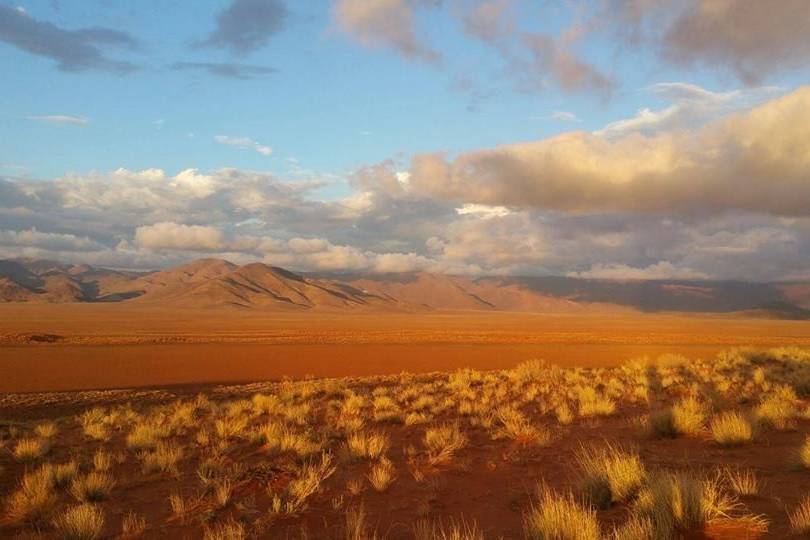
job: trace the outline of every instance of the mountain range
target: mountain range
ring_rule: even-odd
[[[213,308],[222,307],[285,310],[376,310],[383,311],[452,310],[546,312],[578,312],[598,310],[631,309],[646,311],[718,312],[741,312],[751,315],[799,319],[810,318],[810,282],[758,283],[726,281],[638,280],[603,280],[562,277],[469,277],[424,273],[355,275],[351,274],[314,275],[296,273],[259,262],[239,266],[221,259],[201,259],[173,268],[151,272],[125,271],[34,259],[0,259],[0,302],[123,302],[135,304],[189,308]]]

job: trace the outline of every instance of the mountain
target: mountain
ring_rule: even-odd
[[[0,302],[124,302],[140,305],[193,308],[218,308],[289,310],[347,310],[396,311],[441,310],[505,311],[569,313],[622,310],[735,313],[752,316],[806,319],[810,313],[810,284],[801,282],[771,284],[727,281],[639,280],[599,280],[562,277],[489,277],[473,278],[425,273],[361,275],[304,275],[261,263],[239,266],[221,259],[202,259],[176,267],[148,273],[130,272],[41,260],[0,260]]]

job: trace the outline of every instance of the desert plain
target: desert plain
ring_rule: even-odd
[[[405,312],[286,311],[253,309],[159,307],[124,303],[8,303],[0,305],[3,338],[0,344],[0,485],[5,507],[0,533],[9,537],[68,538],[300,538],[479,539],[782,538],[794,535],[810,518],[807,500],[810,460],[810,404],[806,399],[810,378],[810,328],[805,321],[745,316],[739,313],[646,313],[618,306],[568,313],[432,310]]]

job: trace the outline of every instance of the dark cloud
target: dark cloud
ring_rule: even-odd
[[[271,67],[250,65],[236,63],[186,62],[177,62],[169,67],[175,71],[202,71],[214,76],[244,80],[254,79],[276,73],[277,70]]]
[[[225,48],[236,54],[246,54],[256,50],[266,45],[272,36],[282,30],[289,14],[285,5],[280,0],[233,0],[229,7],[218,14],[217,19],[217,28],[206,38],[196,44],[201,47],[210,47]]]
[[[127,33],[107,28],[96,27],[74,30],[66,30],[48,22],[39,21],[27,15],[24,11],[0,5],[0,40],[29,53],[53,59],[60,70],[70,72],[97,70],[125,73],[135,70],[136,66],[130,62],[115,60],[108,57],[105,48],[133,49],[137,48],[137,41]]]

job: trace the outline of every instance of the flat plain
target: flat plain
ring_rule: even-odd
[[[276,380],[285,377],[332,377],[394,374],[404,371],[420,373],[469,367],[477,369],[504,369],[534,358],[565,366],[615,366],[631,358],[677,352],[691,358],[708,357],[727,347],[810,346],[810,326],[807,322],[722,315],[675,313],[649,314],[626,309],[568,314],[545,314],[467,311],[440,311],[413,313],[282,312],[254,310],[143,308],[125,304],[42,304],[0,303],[0,392],[34,392]]]

